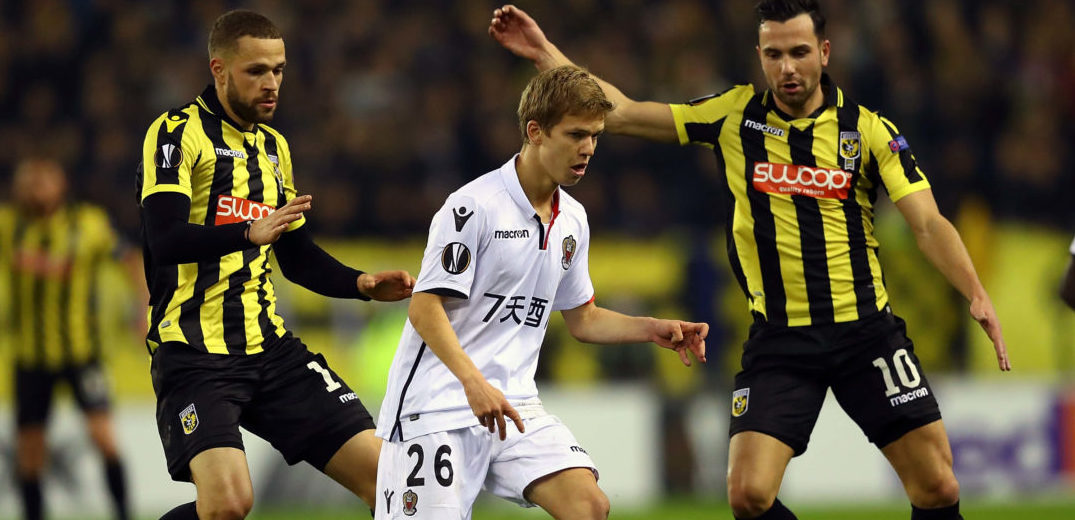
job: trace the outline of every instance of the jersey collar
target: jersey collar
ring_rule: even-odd
[[[515,204],[525,214],[529,216],[533,216],[538,214],[523,190],[515,165],[519,154],[517,153],[502,166],[499,171],[500,178]],[[553,195],[552,208],[552,217],[554,220],[559,211],[560,189],[558,186]]]
[[[204,110],[228,123],[240,132],[256,132],[258,128],[257,124],[250,130],[246,130],[240,125],[228,116],[217,96],[217,92],[213,83],[210,83],[197,98],[196,101]]]

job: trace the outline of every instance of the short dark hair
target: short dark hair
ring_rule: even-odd
[[[529,141],[526,128],[529,121],[534,120],[546,132],[559,123],[566,115],[605,117],[614,107],[613,103],[607,99],[600,86],[591,74],[583,68],[572,65],[565,65],[541,72],[531,80],[522,93],[517,112],[520,129],[524,143]]]
[[[218,56],[222,53],[230,53],[236,50],[238,41],[243,35],[261,39],[282,39],[282,34],[278,27],[266,17],[253,11],[242,9],[237,9],[225,13],[216,19],[210,32],[208,46],[210,57]]]
[[[825,38],[825,27],[826,21],[817,0],[760,0],[755,9],[758,25],[766,21],[784,22],[790,19],[805,13],[809,15],[813,22],[815,35],[821,40]]]

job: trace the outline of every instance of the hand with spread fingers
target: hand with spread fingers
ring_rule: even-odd
[[[312,195],[302,195],[292,199],[283,206],[277,209],[270,214],[253,221],[247,230],[245,238],[253,244],[259,246],[275,243],[286,230],[290,224],[302,218],[304,212],[310,210],[312,206]]]
[[[505,417],[510,418],[520,433],[525,432],[525,427],[518,413],[508,402],[501,391],[491,385],[482,376],[464,384],[465,396],[480,424],[488,429],[490,433],[499,432],[499,438],[504,441],[507,436],[507,426]]]

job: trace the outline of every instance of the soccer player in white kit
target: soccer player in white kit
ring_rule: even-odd
[[[649,341],[676,351],[685,365],[691,365],[687,350],[703,362],[708,324],[627,316],[596,306],[588,270],[589,230],[583,205],[559,188],[580,182],[612,106],[591,75],[577,66],[553,68],[533,78],[523,93],[518,112],[524,142],[521,152],[498,169],[481,176],[450,195],[433,220],[404,331],[390,371],[387,391],[380,412],[376,435],[384,440],[378,466],[376,519],[470,519],[473,502],[482,488],[525,507],[540,506],[557,519],[606,519],[609,501],[597,484],[597,468],[566,426],[542,408],[534,378],[541,345],[551,311],[561,311],[571,334],[580,341],[595,343],[633,343]],[[509,435],[505,417],[518,429]]]

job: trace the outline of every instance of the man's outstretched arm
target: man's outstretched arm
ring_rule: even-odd
[[[560,66],[574,64],[554,44],[547,39],[539,26],[527,13],[512,5],[505,5],[494,12],[488,31],[491,36],[504,47],[518,56],[531,60],[539,70],[543,71]],[[606,118],[606,130],[611,133],[634,136],[660,142],[677,143],[678,139],[674,119],[669,105],[663,103],[634,101],[611,84],[597,77],[598,82],[605,94],[615,104],[615,108]]]
[[[705,362],[705,338],[708,333],[708,324],[643,317],[630,316],[596,306],[592,301],[575,308],[561,311],[571,336],[582,342],[604,344],[653,342],[662,347],[676,351],[684,365],[691,366],[688,350],[700,361]]]
[[[1003,371],[1009,371],[1011,367],[998,318],[990,298],[981,283],[967,251],[956,229],[939,211],[931,190],[927,189],[904,196],[895,203],[912,229],[919,247],[929,260],[970,303],[970,313],[985,331],[993,343],[999,367]]]

